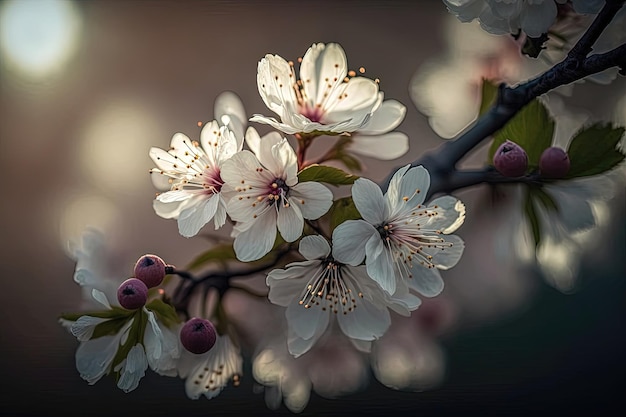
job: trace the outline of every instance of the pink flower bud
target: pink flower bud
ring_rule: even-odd
[[[214,345],[216,341],[217,335],[215,328],[211,322],[205,319],[195,317],[189,320],[183,326],[180,333],[180,339],[183,346],[190,352],[197,354],[201,354],[210,350]]]
[[[137,309],[145,305],[148,297],[148,289],[144,282],[135,278],[130,278],[122,283],[118,288],[117,293],[117,297],[120,304],[123,308],[131,310]]]
[[[503,175],[507,177],[518,177],[525,174],[528,166],[528,158],[524,149],[514,142],[507,140],[499,146],[494,155],[493,162],[496,169]]]
[[[134,270],[134,274],[136,278],[142,281],[150,288],[158,286],[163,280],[166,274],[166,264],[161,258],[155,255],[148,254],[142,256],[135,265]]]
[[[540,157],[539,166],[542,176],[549,178],[563,178],[568,172],[570,168],[570,161],[568,155],[563,149],[556,147],[550,147],[545,149]]]

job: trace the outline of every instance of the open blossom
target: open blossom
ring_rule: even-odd
[[[397,132],[386,134],[399,125],[404,118],[406,107],[394,100],[383,101],[383,95],[375,81],[361,76],[348,77],[347,59],[341,46],[334,43],[326,44],[318,43],[312,45],[302,59],[298,80],[292,63],[288,62],[280,56],[268,54],[258,64],[257,82],[260,95],[268,108],[280,116],[280,122],[274,118],[256,114],[249,120],[270,125],[276,129],[289,134],[314,132],[331,134],[360,133],[353,149],[356,153],[363,147],[363,154],[390,160],[402,155],[408,150],[408,139],[405,134]]]
[[[307,260],[303,262],[294,262],[287,265],[285,269],[276,269],[270,272],[266,281],[270,289],[268,297],[272,303],[287,307],[286,313],[289,329],[288,345],[290,353],[297,357],[307,352],[326,331],[332,321],[336,319],[339,327],[346,336],[357,340],[370,341],[380,338],[384,334],[391,322],[388,307],[403,315],[408,315],[419,306],[421,300],[407,292],[389,297],[379,285],[368,277],[365,267],[348,265],[349,260],[344,259],[333,252],[325,238],[318,236],[305,236],[300,243],[300,252]]]
[[[243,364],[240,349],[236,346],[228,335],[218,335],[215,345],[207,352],[203,354],[194,354],[184,350],[178,364],[179,377],[186,379],[185,388],[187,396],[191,399],[198,399],[202,394],[209,399],[216,397],[228,384],[232,380],[234,386],[238,386]]]
[[[171,180],[171,190],[158,195],[153,204],[156,213],[163,218],[174,218],[178,220],[179,233],[187,238],[196,235],[203,226],[213,218],[216,230],[226,221],[226,203],[221,192],[224,183],[220,175],[222,164],[239,150],[242,145],[230,130],[224,126],[220,127],[217,121],[212,121],[204,126],[201,132],[200,144],[181,133],[175,134],[172,139],[170,149],[166,151],[155,147],[150,150],[150,156],[158,167],[151,170],[151,174],[168,176]]]
[[[352,198],[363,220],[349,220],[338,226],[333,233],[333,242],[336,256],[350,260],[349,265],[359,265],[365,257],[367,274],[391,295],[405,284],[427,297],[435,296],[443,290],[443,281],[438,270],[452,268],[462,256],[464,243],[458,236],[450,235],[463,223],[465,216],[465,205],[451,196],[439,197],[427,205],[422,205],[430,184],[429,172],[421,166],[412,168],[408,165],[395,172],[384,197],[378,185],[364,178],[357,179],[352,188]]]
[[[332,204],[332,194],[328,188],[316,182],[308,182],[298,183],[296,155],[286,139],[274,136],[267,136],[260,142],[257,156],[246,150],[238,153],[223,164],[222,177],[227,185],[234,190],[233,195],[228,202],[228,214],[236,222],[234,248],[237,258],[242,261],[251,261],[259,259],[270,251],[275,241],[277,228],[284,240],[291,243],[301,236],[304,225],[304,219],[316,219],[325,214]]]

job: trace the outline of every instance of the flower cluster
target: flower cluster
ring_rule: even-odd
[[[177,220],[180,235],[193,238],[212,220],[215,230],[231,226],[232,245],[210,249],[205,258],[228,258],[240,262],[274,260],[260,270],[265,271],[269,302],[283,308],[288,327],[277,343],[296,360],[327,338],[341,339],[356,352],[369,352],[392,324],[392,312],[408,317],[422,304],[419,296],[434,297],[444,289],[440,272],[457,264],[465,243],[452,233],[464,222],[465,205],[447,195],[426,203],[431,178],[425,168],[405,166],[395,173],[385,194],[377,184],[356,175],[359,165],[352,153],[392,160],[408,150],[408,136],[393,131],[404,118],[406,107],[394,100],[385,100],[378,82],[349,70],[344,50],[337,44],[317,44],[310,47],[300,62],[298,76],[293,63],[268,53],[258,64],[258,90],[264,102],[280,119],[255,114],[250,120],[278,129],[263,136],[247,124],[244,106],[233,92],[222,93],[215,101],[215,119],[202,125],[198,142],[179,132],[172,137],[169,149],[152,148],[149,153],[156,166],[150,170],[154,185],[161,190],[152,204],[158,216]],[[229,275],[198,278],[167,264],[157,255],[145,255],[136,262],[132,277],[122,282],[123,273],[114,273],[93,267],[105,253],[102,236],[91,230],[74,254],[77,264],[75,279],[99,305],[99,310],[64,315],[60,321],[81,341],[76,354],[77,370],[91,385],[107,374],[115,374],[118,386],[126,392],[135,389],[149,367],[161,375],[183,377],[189,398],[215,397],[230,381],[236,386],[242,371],[241,347],[235,323],[229,319],[221,297],[231,285]],[[311,143],[326,135],[327,152],[313,161],[307,157]],[[352,197],[335,199],[328,185],[351,185]],[[211,291],[199,291],[201,308],[192,314],[191,296],[202,284]],[[354,174],[324,163],[329,161],[341,162]],[[281,263],[281,257],[290,254],[304,259]],[[171,283],[173,274],[182,278],[172,292]],[[259,376],[271,391],[273,378]]]

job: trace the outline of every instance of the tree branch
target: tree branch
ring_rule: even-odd
[[[626,67],[626,43],[606,53],[586,56],[599,36],[624,4],[624,0],[607,0],[606,4],[588,29],[564,60],[534,79],[513,87],[500,84],[496,102],[472,127],[455,140],[446,142],[434,150],[427,152],[410,165],[415,166],[423,165],[431,174],[431,186],[428,196],[447,190],[453,190],[450,185],[467,183],[473,185],[472,181],[485,182],[477,177],[470,181],[470,175],[456,175],[455,165],[470,151],[487,138],[499,130],[527,104],[535,98],[560,86],[565,85],[616,66],[621,67],[623,73]],[[383,187],[387,188],[393,172],[383,182]],[[520,182],[512,179],[505,182]]]

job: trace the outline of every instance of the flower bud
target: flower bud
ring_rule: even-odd
[[[570,168],[570,161],[568,155],[563,149],[556,147],[550,147],[545,149],[540,157],[539,166],[542,176],[549,178],[563,178],[568,172]]]
[[[180,333],[180,339],[183,346],[190,352],[197,354],[201,354],[210,350],[214,345],[216,341],[217,335],[215,328],[211,322],[205,319],[195,317],[189,320],[183,326]]]
[[[528,166],[528,158],[524,149],[514,142],[507,140],[499,146],[494,155],[493,162],[496,169],[503,175],[507,177],[518,177],[525,174]]]
[[[157,287],[162,281],[166,274],[166,264],[161,258],[155,255],[148,254],[142,256],[135,265],[134,270],[134,276],[145,283],[148,288]]]
[[[136,278],[130,278],[122,283],[118,288],[117,293],[117,297],[120,304],[123,308],[131,310],[137,309],[145,305],[148,297],[148,288],[144,282]]]

